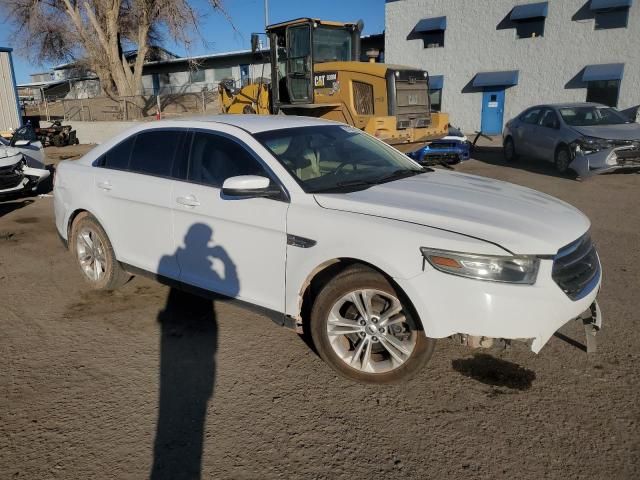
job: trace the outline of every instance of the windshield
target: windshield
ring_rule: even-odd
[[[325,126],[302,127],[263,132],[254,135],[278,160],[292,175],[307,193],[344,192],[361,190],[377,184],[422,173],[427,171],[395,149],[352,127],[340,125],[329,125]]]
[[[335,28],[324,26],[318,26],[313,33],[314,37],[313,44],[313,59],[314,63],[337,61],[352,61],[352,35],[350,31],[342,28]]]
[[[625,116],[615,109],[609,107],[589,106],[580,106],[582,107],[560,108],[559,111],[564,121],[567,125],[574,126],[589,126],[612,125],[631,123],[630,119]]]

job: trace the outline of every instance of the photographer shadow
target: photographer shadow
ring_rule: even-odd
[[[172,479],[201,479],[202,457],[207,406],[214,393],[216,367],[215,362],[218,340],[218,328],[214,302],[210,295],[206,298],[175,288],[171,288],[164,308],[158,315],[161,331],[160,349],[159,406],[154,448],[154,456],[150,476],[151,480]],[[232,296],[238,295],[239,284],[235,265],[221,246],[210,246],[213,240],[213,230],[207,225],[198,223],[191,226],[184,240],[184,246],[178,248],[174,254],[161,259],[158,272],[167,272],[179,259],[180,265],[197,265],[195,273],[205,283]],[[220,261],[224,267],[224,274],[217,273],[214,265]]]

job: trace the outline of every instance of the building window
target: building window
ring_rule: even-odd
[[[545,18],[534,18],[516,22],[516,34],[518,39],[535,38],[544,36]]]
[[[427,32],[423,33],[424,48],[435,48],[444,47],[444,41],[445,33],[444,29],[439,31],[435,31]]]
[[[432,111],[439,112],[441,111],[442,93],[442,89],[429,89],[429,96],[431,108]]]
[[[433,48],[444,47],[444,39],[446,27],[447,25],[446,16],[439,17],[425,18],[420,20],[414,28],[411,34],[411,38],[421,38],[424,43],[424,48]]]
[[[628,25],[628,20],[629,8],[622,8],[620,9],[614,9],[595,12],[595,30],[599,30],[621,28],[626,28]]]
[[[205,82],[205,71],[200,69],[198,69],[190,71],[190,82],[193,83],[200,83]]]
[[[213,69],[214,75],[214,81],[219,82],[227,78],[233,78],[233,74],[232,69],[231,67],[224,67],[222,68],[217,68]]]
[[[585,101],[604,104],[611,107],[617,107],[619,94],[620,82],[619,80],[603,80],[599,81],[591,81],[587,83],[587,97]]]

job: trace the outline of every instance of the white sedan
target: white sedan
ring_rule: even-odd
[[[147,274],[169,284],[257,306],[281,324],[309,333],[321,357],[341,374],[363,382],[393,382],[411,377],[429,360],[436,339],[458,334],[473,338],[527,339],[537,353],[558,328],[587,311],[594,312],[590,321],[599,325],[596,297],[601,281],[601,265],[589,236],[590,220],[572,206],[542,193],[495,180],[448,171],[425,169],[383,142],[347,125],[300,117],[266,117],[245,115],[156,122],[140,125],[95,148],[78,161],[64,161],[58,166],[54,194],[57,230],[70,249],[85,279],[96,289],[113,289],[128,281],[133,273]]]

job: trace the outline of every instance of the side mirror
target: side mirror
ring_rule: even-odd
[[[251,47],[252,53],[256,53],[258,51],[259,47],[259,35],[256,33],[252,33],[251,36]]]
[[[255,198],[259,197],[280,198],[283,194],[279,187],[272,185],[269,178],[255,175],[243,175],[227,178],[224,182],[222,188],[222,194],[225,196],[239,198]]]
[[[28,140],[17,140],[14,144],[14,146],[21,147],[29,146],[32,143]]]

